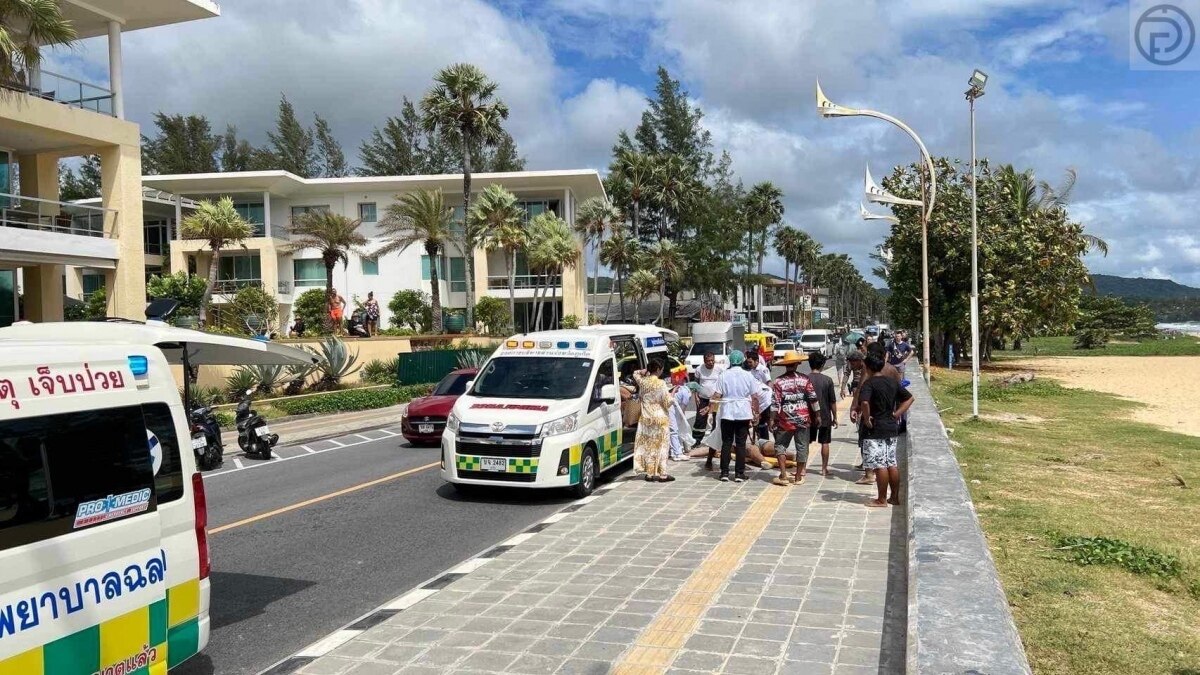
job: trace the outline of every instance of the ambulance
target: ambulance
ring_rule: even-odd
[[[502,342],[452,409],[441,442],[441,477],[461,491],[483,485],[533,488],[567,488],[580,498],[592,493],[601,474],[632,458],[636,426],[623,427],[618,384],[621,363],[634,370],[645,368],[651,355],[667,353],[664,338],[655,328],[617,326],[518,334]]]
[[[0,571],[0,675],[82,675],[128,673],[160,675],[202,650],[209,640],[209,562],[204,485],[194,463],[186,419],[174,378],[162,352],[154,346],[11,341],[0,341]]]

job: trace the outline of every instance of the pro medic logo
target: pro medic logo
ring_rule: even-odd
[[[110,495],[104,498],[78,504],[74,525],[75,529],[111,520],[146,511],[149,506],[151,491],[148,487],[141,490],[115,495]]]

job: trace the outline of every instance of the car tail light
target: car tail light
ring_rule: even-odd
[[[199,579],[209,578],[211,568],[207,535],[207,517],[206,498],[202,475],[198,472],[193,474],[192,478],[195,518],[195,528],[198,548],[199,566]]]

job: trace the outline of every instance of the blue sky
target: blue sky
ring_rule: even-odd
[[[667,66],[703,108],[718,151],[728,149],[744,181],[773,180],[785,190],[788,221],[807,230],[831,251],[850,253],[866,271],[868,253],[883,237],[885,225],[862,222],[857,215],[863,165],[869,162],[876,176],[915,157],[910,140],[882,123],[855,119],[819,120],[813,111],[813,83],[818,76],[833,101],[891,112],[916,128],[934,154],[968,157],[967,113],[961,93],[974,66],[992,75],[978,114],[980,155],[1033,170],[1055,184],[1069,166],[1080,172],[1071,213],[1114,246],[1108,258],[1089,258],[1092,271],[1169,278],[1200,287],[1200,237],[1193,223],[1200,201],[1200,156],[1194,110],[1200,75],[1190,71],[1152,72],[1130,70],[1128,2],[1048,0],[871,0],[852,2],[781,0],[544,0],[443,0],[436,2],[379,0],[224,0],[221,18],[128,34],[126,38],[127,107],[132,118],[145,124],[156,111],[206,114],[219,130],[232,123],[255,142],[263,142],[282,91],[306,117],[317,111],[329,120],[349,153],[407,96],[419,97],[438,68],[460,59],[478,64],[497,80],[512,112],[509,126],[532,168],[604,168],[616,131],[636,125],[659,64]],[[105,73],[103,39],[76,50],[66,68]]]

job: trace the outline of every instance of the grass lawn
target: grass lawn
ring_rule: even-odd
[[[1166,432],[1122,417],[1113,396],[1061,387],[1044,379],[1003,390],[990,383],[981,390],[981,420],[970,420],[970,373],[935,370],[934,392],[988,540],[1034,671],[1040,674],[1142,673],[1200,675],[1200,466],[1200,438]],[[1082,542],[1068,537],[1103,537],[1116,541]]]
[[[992,355],[994,359],[1018,358],[1030,358],[1040,356],[1193,356],[1200,355],[1200,339],[1184,336],[1176,338],[1138,341],[1115,339],[1102,349],[1073,349],[1074,336],[1032,338],[1025,341],[1021,351],[1004,350],[993,350]]]

